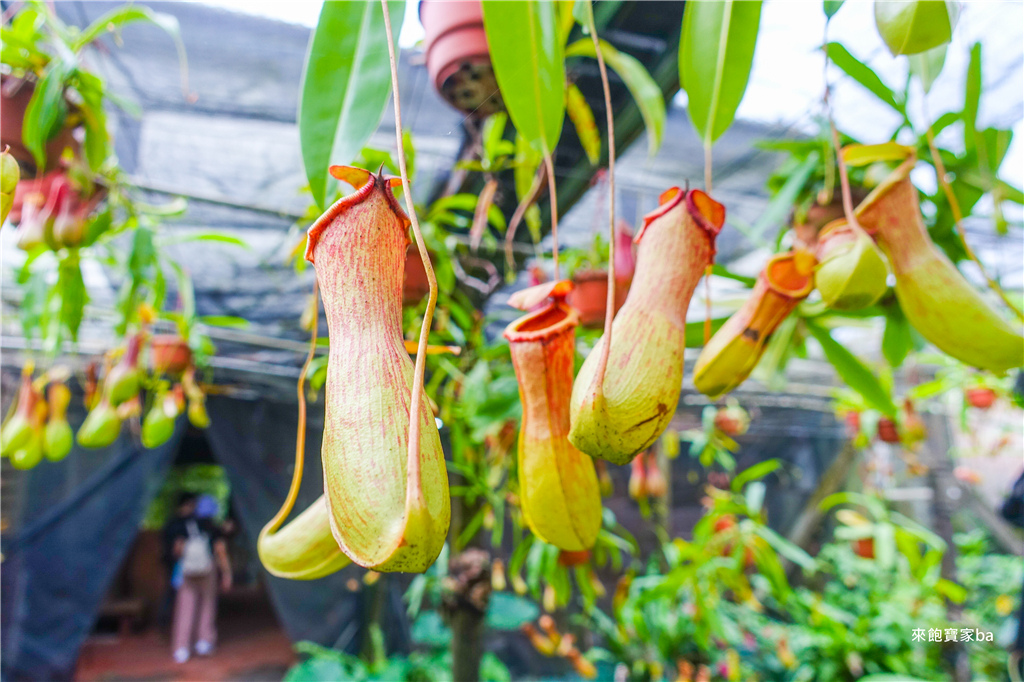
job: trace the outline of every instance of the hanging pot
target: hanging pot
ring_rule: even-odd
[[[757,364],[771,335],[790,313],[813,289],[813,273],[814,259],[809,254],[792,252],[778,255],[770,259],[761,272],[750,296],[740,309],[727,320],[703,349],[694,367],[694,382],[697,389],[712,398],[717,398],[731,391],[745,381]]]
[[[429,294],[429,283],[424,265],[417,249],[414,245],[410,245],[406,251],[404,265],[404,276],[402,298],[403,304],[417,304]]]
[[[522,309],[533,311],[511,323],[505,330],[518,383],[523,412],[518,449],[519,493],[521,509],[531,530],[543,540],[564,550],[581,551],[593,546],[601,525],[601,497],[594,462],[569,442],[569,404],[574,366],[576,314],[565,302],[564,298],[571,284],[563,281],[526,290],[513,296],[509,304]],[[539,301],[532,297],[541,289],[546,295]]]
[[[573,275],[574,288],[565,301],[577,312],[580,324],[587,327],[601,327],[604,323],[606,310],[608,283],[608,273],[604,270],[582,270]],[[630,281],[616,277],[615,310],[619,310],[625,302],[628,292]]]
[[[644,218],[644,225],[635,239],[638,244],[636,271],[626,301],[612,324],[612,343],[602,387],[593,385],[605,339],[600,339],[580,369],[572,392],[570,441],[591,456],[619,464],[628,463],[636,453],[648,448],[664,431],[675,412],[682,386],[685,343],[686,314],[692,293],[713,257],[715,239],[725,220],[725,208],[698,189],[685,193],[674,187],[662,195],[662,206]]]
[[[409,220],[390,190],[393,180],[355,168],[333,166],[330,172],[358,190],[334,204],[309,230],[305,259],[314,264],[331,338],[326,384],[326,407],[322,451],[326,505],[334,537],[353,562],[378,571],[424,572],[436,559],[446,539],[450,517],[448,481],[438,430],[426,394],[411,411],[411,390],[414,369],[402,337],[402,284]],[[409,412],[421,421],[421,449],[411,459],[408,452]]]
[[[192,359],[192,352],[186,340],[177,334],[161,334],[152,336],[150,343],[150,367],[156,373],[177,375],[182,373],[190,366]]]
[[[940,350],[968,365],[996,372],[1024,366],[1024,337],[1020,321],[1009,322],[989,305],[975,287],[971,285],[943,252],[931,241],[922,218],[917,190],[908,178],[916,160],[910,159],[902,164],[856,208],[859,223],[872,234],[889,259],[896,280],[895,293],[902,309],[911,325]]]
[[[23,129],[24,117],[35,88],[35,82],[12,76],[0,76],[0,149],[9,144],[12,154],[26,171],[35,170],[37,164],[32,154],[25,146],[23,140]],[[65,149],[71,147],[77,155],[80,146],[74,136],[75,126],[65,126],[53,138],[48,141],[45,148],[46,162],[46,170],[56,168]]]
[[[421,0],[419,7],[420,19],[425,31],[424,43],[428,73],[436,91],[455,108],[481,119],[503,108],[490,59],[483,21],[481,0],[464,0],[456,2],[437,0]]]

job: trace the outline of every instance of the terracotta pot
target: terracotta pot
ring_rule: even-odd
[[[869,559],[875,559],[874,542],[874,538],[870,537],[862,538],[853,541],[853,550],[856,555],[862,558]]]
[[[3,76],[0,81],[0,149],[9,144],[11,154],[17,159],[24,170],[35,170],[36,163],[32,153],[25,147],[22,137],[24,116],[35,87],[33,82],[11,76]],[[57,166],[65,148],[70,146],[77,151],[79,146],[74,137],[74,127],[66,127],[46,144],[46,168],[51,169]]]
[[[482,6],[479,0],[423,0],[419,7],[420,20],[425,30],[425,50],[428,72],[436,90],[445,100],[461,111],[482,118],[502,109],[503,105],[492,69],[484,27]]]
[[[575,287],[567,298],[567,303],[577,311],[582,326],[597,327],[604,325],[607,296],[607,270],[586,270],[575,273],[573,280]],[[617,279],[615,308],[616,312],[621,308],[626,299],[631,281],[631,279]]]
[[[975,408],[984,409],[990,409],[994,403],[997,395],[993,389],[986,387],[974,387],[966,389],[965,394],[968,404]]]
[[[896,423],[889,418],[883,417],[878,421],[877,432],[878,438],[882,441],[888,443],[899,443],[900,441],[898,429]]]
[[[166,334],[164,335],[154,335],[150,342],[150,364],[154,372],[165,374],[179,374],[185,371],[191,363],[192,357],[192,352],[185,339],[177,335]]]
[[[406,252],[404,269],[405,273],[402,300],[403,304],[416,304],[429,294],[429,284],[424,266],[416,246],[411,244]]]

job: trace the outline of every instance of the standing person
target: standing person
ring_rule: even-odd
[[[189,660],[193,641],[196,655],[207,655],[212,653],[216,640],[217,568],[220,572],[220,588],[226,591],[231,588],[232,574],[225,541],[211,518],[201,518],[196,512],[196,495],[184,492],[179,498],[177,515],[165,528],[165,542],[171,547],[170,555],[177,563],[175,571],[180,573],[180,584],[176,596],[172,629],[172,652],[176,662],[183,663]]]

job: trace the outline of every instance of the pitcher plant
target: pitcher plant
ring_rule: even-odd
[[[357,168],[333,166],[330,173],[358,190],[335,203],[310,227],[305,257],[315,267],[331,338],[327,372],[325,426],[322,450],[326,507],[332,533],[343,551],[357,564],[379,571],[423,572],[432,564],[443,546],[450,522],[450,503],[444,457],[435,420],[425,395],[417,407],[422,436],[418,460],[412,461],[407,451],[413,365],[402,338],[402,286],[409,220],[391,192],[395,180]]]
[[[928,235],[921,213],[917,190],[908,177],[917,160],[913,157],[904,162],[857,207],[856,216],[861,225],[872,234],[889,259],[896,280],[895,292],[901,307],[912,326],[940,350],[965,363],[981,369],[1001,372],[1024,365],[1024,339],[1020,323],[1011,323],[991,307],[974,286],[968,282],[948,257],[936,247]]]
[[[793,310],[813,289],[815,258],[807,251],[795,251],[773,256],[762,270],[750,296],[739,310],[729,318],[704,347],[694,369],[694,382],[697,389],[712,398],[717,398],[731,391],[745,381],[757,364],[771,335]]]
[[[577,450],[569,440],[569,402],[572,389],[575,349],[575,329],[578,323],[577,313],[565,303],[565,298],[573,286],[567,280],[530,288],[513,296],[508,302],[515,307],[532,311],[512,322],[503,333],[509,343],[523,410],[518,447],[519,495],[522,512],[531,530],[543,540],[564,550],[579,551],[593,546],[601,526],[601,508],[600,488],[594,464],[591,458]]]
[[[725,208],[701,190],[683,191],[675,186],[662,194],[660,207],[646,216],[635,241],[638,245],[634,278],[627,298],[612,324],[612,341],[602,386],[595,385],[599,360],[605,339],[600,340],[582,366],[572,391],[570,442],[589,455],[618,464],[628,463],[636,454],[651,446],[668,426],[678,402],[683,376],[687,309],[695,287],[711,263],[715,252],[715,240],[725,221]]]

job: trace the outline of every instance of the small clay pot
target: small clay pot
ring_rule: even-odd
[[[154,335],[150,341],[150,365],[154,372],[161,374],[181,374],[190,366],[192,359],[192,352],[186,340],[178,335],[166,334],[162,335]]]
[[[996,399],[996,393],[992,388],[984,387],[975,387],[966,389],[965,396],[969,405],[975,408],[986,410],[992,407]]]
[[[30,175],[36,168],[36,163],[32,154],[24,145],[22,133],[25,114],[35,88],[35,82],[11,76],[2,76],[0,80],[0,149],[9,146],[11,153],[21,166],[23,171],[22,178]],[[58,167],[64,149],[70,146],[78,153],[79,145],[74,136],[74,127],[67,126],[46,144],[46,171]]]
[[[895,422],[888,418],[883,417],[878,421],[877,431],[878,437],[881,441],[892,444],[900,442],[899,432]]]
[[[423,263],[416,246],[411,244],[407,250],[405,262],[405,276],[403,288],[403,304],[415,304],[429,294],[429,283]]]
[[[604,324],[608,291],[608,274],[606,270],[585,270],[576,273],[573,277],[574,288],[567,298],[567,303],[577,311],[580,323],[584,326],[593,327],[599,327]],[[630,280],[619,279],[616,283],[616,291],[615,310],[618,311],[624,303],[629,290]]]
[[[504,108],[497,86],[491,62],[483,21],[483,12],[480,0],[464,0],[456,2],[436,0],[423,0],[419,7],[420,19],[425,31],[424,43],[428,72],[437,92],[457,109],[481,119]]]
[[[852,542],[854,553],[861,558],[870,559],[874,559],[875,555],[874,538],[870,537],[857,539]]]

